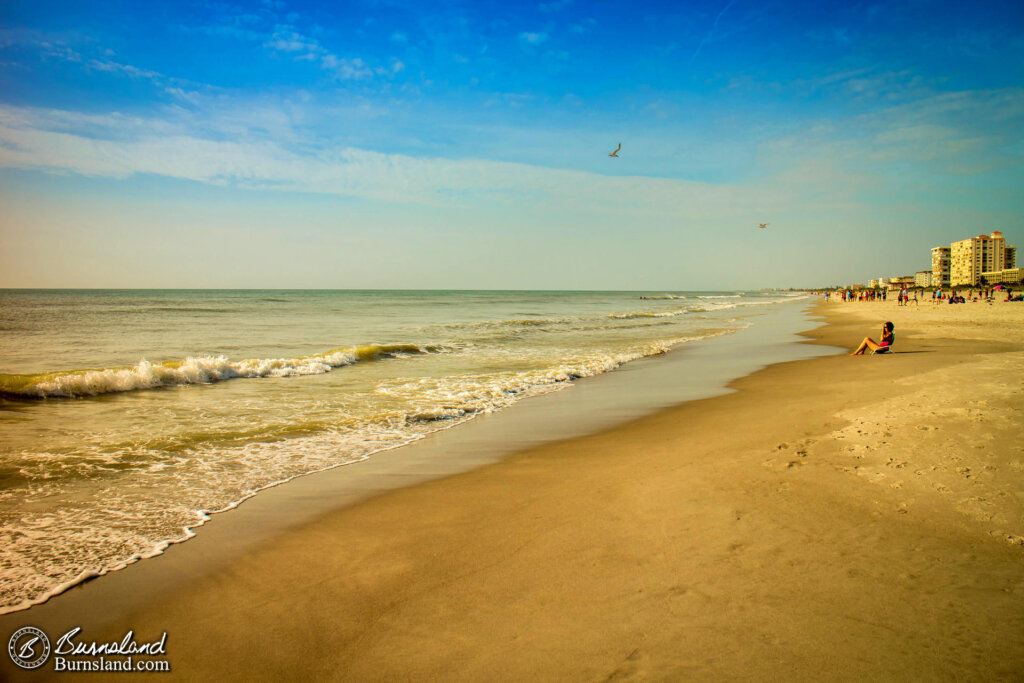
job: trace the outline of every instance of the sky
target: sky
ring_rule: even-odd
[[[186,0],[167,2],[1,0],[0,5],[0,287],[716,290],[846,284],[930,269],[930,247],[1001,229],[1011,245],[1024,245],[1024,4],[1019,0],[938,1],[744,0],[477,2],[415,0],[214,2]]]

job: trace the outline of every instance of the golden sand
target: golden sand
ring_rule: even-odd
[[[834,356],[774,365],[731,384],[736,393],[686,404],[599,434],[534,448],[482,469],[383,494],[281,535],[198,582],[124,618],[110,633],[168,634],[173,677],[197,680],[948,680],[1014,679],[1024,670],[1024,372],[1024,304],[896,306],[896,302],[818,304],[829,325],[809,333],[817,342],[852,348],[887,319],[896,323],[896,352],[882,356]]]

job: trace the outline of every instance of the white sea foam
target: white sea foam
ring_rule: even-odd
[[[648,301],[640,311],[634,295],[594,295],[579,306],[566,304],[559,295],[478,298],[470,309],[426,315],[412,325],[371,328],[359,338],[431,340],[429,345],[375,345],[342,348],[298,358],[255,357],[236,361],[225,355],[192,356],[174,364],[141,362],[134,367],[24,375],[0,375],[0,392],[22,396],[86,396],[167,386],[212,383],[230,379],[323,375],[333,370],[376,359],[420,356],[420,362],[376,364],[319,380],[237,384],[237,390],[162,392],[118,400],[116,424],[109,401],[52,402],[41,408],[25,407],[25,416],[36,416],[47,437],[0,445],[0,466],[10,485],[0,489],[0,613],[18,610],[45,600],[79,582],[161,552],[170,544],[185,540],[213,513],[233,508],[262,489],[307,473],[344,465],[510,405],[526,397],[566,389],[575,379],[601,374],[638,358],[666,352],[673,344],[737,328],[743,321],[727,320],[712,311],[780,302],[784,297],[705,298],[699,305],[711,314],[691,315],[695,303]],[[411,306],[383,311],[392,320],[405,320],[426,298]],[[348,329],[356,318],[330,319],[330,333]],[[247,339],[235,346],[207,345],[245,354]],[[512,298],[501,310],[491,310],[501,298]],[[357,303],[363,295],[338,300]],[[535,317],[527,312],[538,299]],[[36,354],[43,361],[56,355]]]
[[[111,369],[75,371],[24,376],[0,375],[0,393],[37,398],[71,398],[178,385],[203,384],[238,378],[286,377],[323,374],[334,369],[381,357],[406,357],[413,354],[442,351],[438,348],[403,344],[390,345],[371,345],[334,350],[318,355],[293,359],[268,358],[231,361],[225,355],[189,357],[179,363],[152,363],[144,359],[134,367]]]
[[[615,319],[657,318],[668,318],[686,314],[694,309],[678,309],[670,311],[644,311],[625,313],[616,313],[608,314],[606,318]]]
[[[0,535],[11,540],[0,552],[0,577],[7,588],[0,590],[0,613],[17,611],[42,602],[76,584],[163,552],[171,544],[186,541],[211,514],[233,508],[259,491],[300,476],[361,460],[376,452],[407,444],[439,429],[452,427],[478,415],[502,409],[524,398],[567,388],[573,380],[607,372],[634,359],[664,353],[676,344],[721,332],[711,332],[694,336],[672,338],[635,345],[620,352],[580,355],[536,370],[437,377],[384,380],[378,385],[378,393],[401,401],[404,411],[381,412],[374,422],[343,429],[331,429],[284,441],[254,442],[209,453],[199,444],[194,452],[185,452],[188,468],[151,467],[138,489],[126,484],[107,493],[102,510],[85,504],[68,505],[42,514],[27,514],[0,527]],[[21,473],[34,481],[34,490],[24,502],[61,494],[64,480],[53,478],[47,464],[62,459],[60,454],[39,453]],[[65,474],[87,479],[117,463],[118,458],[111,453],[82,454]],[[150,493],[159,478],[167,478],[167,497],[156,499]],[[202,509],[189,508],[188,501],[206,501]],[[123,555],[111,554],[111,548],[131,549]],[[111,511],[117,511],[118,524],[110,526]]]

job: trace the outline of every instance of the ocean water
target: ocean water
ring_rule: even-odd
[[[289,291],[0,290],[0,607],[0,613],[23,609],[91,576],[117,569],[186,538],[212,513],[229,509],[262,489],[298,476],[354,462],[536,395],[571,387],[574,379],[605,373],[633,360],[664,353],[676,345],[741,330],[762,307],[793,300],[791,294],[756,292],[647,292]]]

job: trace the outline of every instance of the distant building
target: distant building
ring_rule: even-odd
[[[952,243],[950,251],[950,285],[955,286],[965,285],[974,286],[980,284],[983,273],[988,272],[1002,271],[1007,269],[1005,240],[1001,232],[995,231],[989,235],[984,235]],[[1015,262],[1015,248],[1011,247],[1011,259]]]
[[[869,288],[873,289],[878,287],[879,286],[879,282],[877,279],[873,279],[869,281]]]
[[[988,271],[981,273],[987,284],[991,285],[1000,284],[1021,284],[1024,279],[1024,268],[1010,268],[997,271]]]
[[[927,288],[931,287],[932,279],[932,270],[924,270],[922,271],[918,271],[915,275],[914,282],[916,286]]]
[[[888,286],[889,282],[888,278],[880,278],[878,281],[878,286],[882,288],[886,288]]]
[[[931,249],[932,262],[932,284],[937,287],[948,286],[950,283],[950,261],[951,247],[936,247]]]
[[[915,276],[898,276],[894,277],[888,278],[888,289],[891,291],[896,291],[901,289],[903,285],[912,286],[915,284]]]

